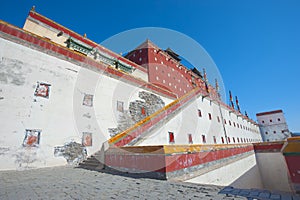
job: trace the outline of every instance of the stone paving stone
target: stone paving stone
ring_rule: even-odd
[[[244,196],[249,196],[250,192],[247,190],[241,190],[239,194],[239,195]]]
[[[288,194],[281,194],[281,200],[292,200],[292,195]]]
[[[249,194],[249,196],[254,197],[258,197],[260,192],[258,191],[251,191]]]
[[[259,198],[268,199],[269,199],[269,198],[271,194],[268,192],[262,192],[259,194]]]
[[[277,199],[275,200],[280,199],[281,199],[281,196],[278,194],[271,194],[270,199]]]
[[[220,193],[224,193],[227,194],[225,193],[230,192],[234,190],[234,188],[229,186],[228,186],[224,188],[220,191]]]

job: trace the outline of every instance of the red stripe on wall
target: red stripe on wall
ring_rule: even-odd
[[[23,40],[32,44],[34,44],[45,49],[47,49],[57,53],[73,59],[90,65],[96,68],[104,71],[112,75],[114,75],[122,78],[123,79],[139,85],[139,87],[143,87],[157,92],[165,95],[172,98],[176,98],[176,95],[165,90],[159,88],[149,83],[144,82],[141,80],[133,77],[133,76],[126,74],[114,69],[94,61],[87,57],[76,53],[64,47],[60,46],[57,45],[51,42],[47,41],[40,37],[23,31],[18,28],[8,25],[1,23],[0,24],[0,31],[7,34]]]
[[[124,168],[133,170],[137,170],[151,172],[165,172],[165,156],[163,155],[148,155],[142,154],[138,155],[110,154],[106,154],[105,157],[105,165],[111,167],[111,168],[116,167],[116,169]]]
[[[174,155],[170,155],[166,156],[166,170],[167,172],[171,172],[175,171],[194,166],[203,164],[229,157],[244,153],[251,151],[253,151],[253,146],[246,146],[248,147],[238,148],[233,148],[221,150],[214,151],[202,152],[188,154]]]
[[[282,143],[274,143],[276,144],[269,143],[257,144],[253,144],[255,152],[256,151],[261,151],[259,152],[267,151],[265,152],[276,151],[280,151],[283,146],[284,142],[280,142]]]
[[[129,169],[152,172],[172,172],[199,165],[238,155],[244,153],[248,152],[253,151],[253,145],[248,146],[239,148],[232,148],[213,151],[205,152],[200,152],[188,154],[185,152],[182,154],[169,155],[161,154],[156,154],[152,155],[139,153],[126,152],[126,155],[120,152],[127,149],[123,149],[118,152],[109,153],[109,149],[105,156],[105,164],[110,167],[115,167],[118,169],[124,168]]]
[[[35,12],[30,11],[29,16],[47,25],[65,33],[66,33],[72,37],[77,39],[93,47],[97,47],[96,46],[100,47],[102,51],[103,51],[109,55],[119,59],[120,60],[124,62],[137,68],[142,71],[146,72],[148,71],[144,68],[140,66],[135,63],[128,60],[115,53],[110,51],[105,48],[103,48],[98,44],[95,43],[88,39],[87,39],[80,35],[64,27],[45,17]]]

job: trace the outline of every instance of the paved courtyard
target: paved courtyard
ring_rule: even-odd
[[[10,199],[14,200],[27,199],[154,199],[214,199],[248,199],[245,197],[241,197],[242,193],[246,194],[244,190],[240,190],[228,187],[224,187],[194,184],[190,183],[184,183],[172,182],[143,178],[132,178],[124,176],[116,175],[77,168],[67,167],[55,167],[51,168],[38,169],[23,171],[4,171],[0,172],[0,200]],[[272,199],[270,195],[263,199]],[[277,198],[281,199],[281,196],[276,196]],[[288,198],[292,199],[291,194]],[[258,190],[258,195],[261,195]]]
[[[0,172],[1,181],[0,182],[0,200],[11,199],[17,200],[22,199],[154,199],[227,199],[232,199],[233,195],[231,195],[231,198],[223,194],[218,194],[221,188],[222,187],[197,185],[188,183],[174,183],[151,179],[137,178],[133,178],[109,174],[77,168],[67,167],[56,167],[52,168],[48,168],[22,171],[8,171]]]

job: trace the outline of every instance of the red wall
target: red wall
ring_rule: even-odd
[[[147,47],[141,49],[137,49],[129,53],[126,57],[130,60],[134,62],[147,68],[148,70],[148,81],[159,86],[167,89],[172,92],[178,95],[179,97],[187,93],[193,89],[197,86],[201,88],[201,93],[205,94],[206,92],[205,85],[204,81],[188,69],[176,61],[164,52],[155,48],[148,44],[146,44]],[[219,98],[215,90],[212,86],[209,86],[210,92],[210,96],[213,98]],[[194,78],[191,77],[194,76]]]

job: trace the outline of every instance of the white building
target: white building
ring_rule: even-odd
[[[259,113],[256,114],[258,123],[259,123],[261,134],[264,142],[265,141],[280,141],[286,139],[286,138],[291,136],[290,132],[289,132],[287,124],[282,110],[276,110],[272,111]]]

